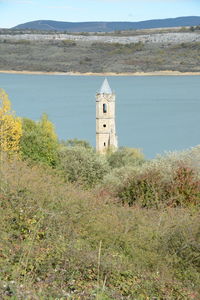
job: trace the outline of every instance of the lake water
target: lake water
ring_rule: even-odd
[[[122,77],[108,77],[111,88],[116,92],[116,117],[117,133],[120,146],[124,146],[141,148],[147,158],[151,158],[166,151],[181,150],[195,146],[200,143],[200,76],[158,76],[132,77],[128,76]],[[18,116],[31,118],[38,121],[43,112],[47,113],[50,119],[55,125],[57,133],[60,139],[68,139],[75,138],[87,140],[95,147],[95,95],[101,86],[104,77],[84,76],[39,75],[0,74],[0,87],[6,90],[12,103],[12,106]]]

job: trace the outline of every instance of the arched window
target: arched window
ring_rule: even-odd
[[[107,113],[107,105],[105,104],[103,104],[103,113]]]
[[[106,143],[104,141],[104,147],[106,147]]]
[[[103,127],[106,128],[106,124],[104,124]]]

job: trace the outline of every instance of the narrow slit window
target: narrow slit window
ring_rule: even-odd
[[[106,147],[106,143],[104,141],[104,147]]]
[[[107,113],[107,105],[105,104],[103,104],[103,113]]]

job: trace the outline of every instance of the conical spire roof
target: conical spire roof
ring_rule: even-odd
[[[107,78],[106,77],[102,85],[100,90],[100,94],[112,94],[112,91],[109,85]]]

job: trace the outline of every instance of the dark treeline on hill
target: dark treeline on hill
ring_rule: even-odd
[[[8,95],[0,88],[0,239],[0,299],[64,299],[119,300],[176,299],[195,300],[200,298],[200,228],[199,219],[200,197],[200,146],[178,153],[172,153],[147,162],[138,149],[121,148],[114,152],[109,151],[104,155],[98,154],[87,142],[74,139],[62,142],[58,140],[54,127],[45,113],[38,122],[25,118],[21,119],[16,117],[11,109]]]
[[[58,31],[79,32],[110,32],[118,30],[127,30],[159,28],[175,27],[190,26],[196,26],[200,24],[200,16],[190,16],[186,17],[182,17],[163,19],[142,21],[138,22],[64,22],[48,20],[40,20],[29,22],[15,26],[14,29],[24,29],[45,30],[50,31],[54,30]]]

